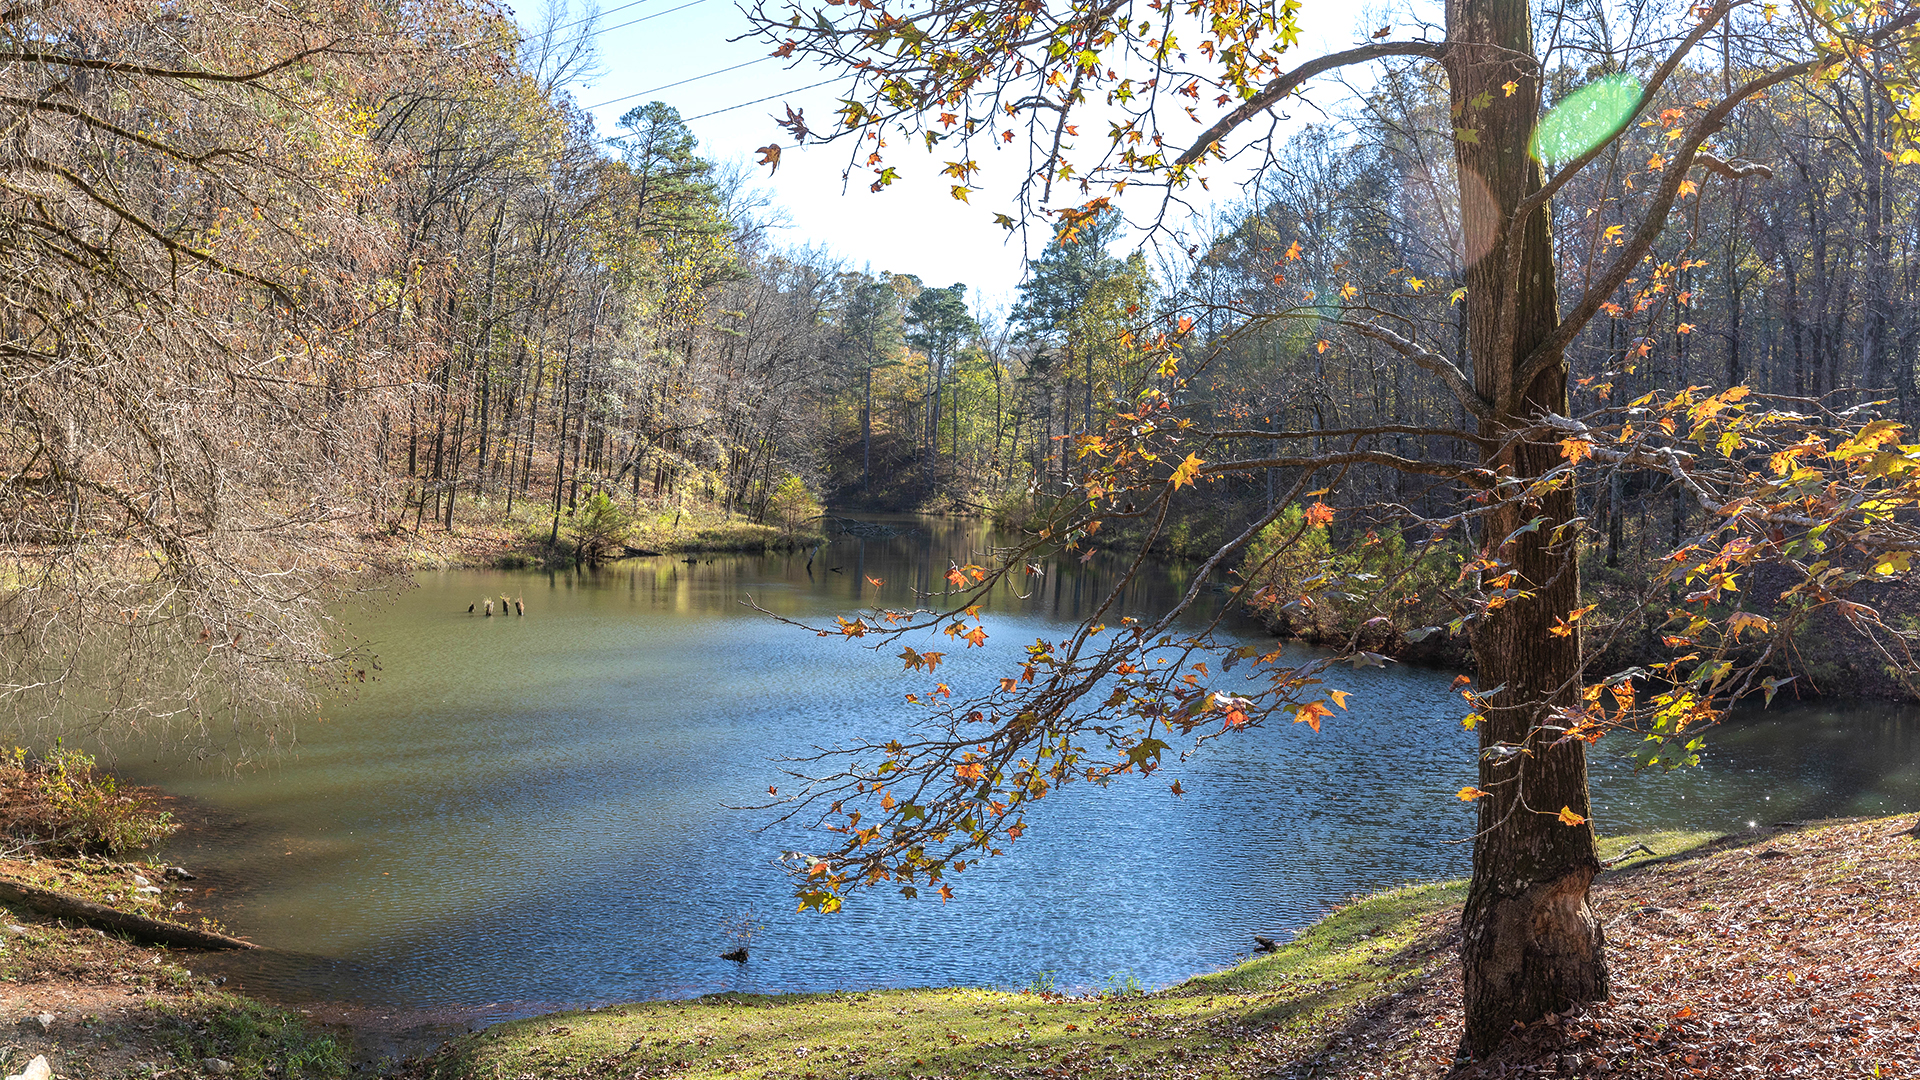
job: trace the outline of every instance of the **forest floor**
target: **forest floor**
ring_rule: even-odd
[[[1433,883],[1354,899],[1276,952],[1155,994],[1072,997],[1029,990],[933,989],[771,997],[736,995],[627,1005],[497,1025],[407,1062],[367,1060],[368,1032],[324,1028],[300,1013],[230,995],[191,973],[192,953],[146,947],[16,910],[0,920],[0,1066],[9,1074],[45,1053],[57,1078],[339,1078],[355,1067],[420,1080],[612,1080],[966,1078],[977,1080],[1434,1077],[1650,1077],[1839,1076],[1920,1077],[1920,846],[1906,817],[1760,828],[1716,840],[1699,833],[1618,838],[1602,844],[1612,854],[1643,841],[1661,855],[1624,858],[1595,882],[1595,906],[1606,927],[1614,989],[1612,1000],[1539,1023],[1514,1038],[1493,1061],[1457,1065],[1460,1022],[1457,914],[1464,883]],[[131,903],[133,865],[91,860],[47,860],[0,869],[101,899]]]

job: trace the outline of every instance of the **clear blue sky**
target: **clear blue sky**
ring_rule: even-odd
[[[768,58],[769,44],[739,38],[748,27],[734,0],[600,0],[597,78],[571,90],[592,115],[602,136],[613,133],[618,117],[634,106],[658,99],[676,108],[700,140],[703,154],[715,160],[755,160],[755,148],[776,142],[788,147],[776,175],[757,169],[760,181],[791,219],[785,243],[826,245],[855,267],[915,274],[932,285],[962,281],[981,289],[989,303],[1006,303],[1022,270],[1021,242],[991,222],[994,212],[1009,211],[1007,194],[1025,160],[1024,151],[987,156],[983,189],[966,206],[953,200],[936,157],[905,147],[889,159],[903,179],[880,194],[869,193],[867,169],[856,168],[844,185],[848,145],[834,144],[793,150],[792,140],[773,120],[788,104],[801,109],[816,128],[828,125],[838,83],[802,90],[828,77],[816,67]],[[1302,58],[1352,42],[1362,11],[1354,6],[1308,0],[1303,14]],[[531,0],[516,14],[525,26],[538,22],[545,0]],[[581,17],[581,0],[574,0],[564,23]]]

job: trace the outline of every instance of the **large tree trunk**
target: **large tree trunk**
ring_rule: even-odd
[[[1479,810],[1473,877],[1463,918],[1464,1050],[1477,1058],[1490,1054],[1514,1027],[1579,1003],[1606,998],[1608,981],[1601,930],[1587,899],[1598,866],[1590,824],[1584,745],[1542,731],[1553,707],[1579,704],[1580,645],[1577,633],[1555,636],[1555,624],[1580,605],[1575,541],[1555,528],[1575,517],[1574,490],[1569,484],[1535,501],[1502,506],[1486,523],[1485,542],[1513,574],[1508,601],[1487,613],[1472,634],[1485,720],[1480,723]],[[1448,10],[1453,121],[1464,135],[1455,140],[1467,261],[1468,344],[1477,391],[1497,408],[1481,429],[1496,442],[1543,411],[1567,411],[1566,370],[1557,361],[1519,388],[1520,365],[1559,323],[1549,216],[1544,206],[1528,218],[1516,251],[1508,251],[1508,225],[1517,206],[1543,183],[1540,166],[1527,153],[1541,100],[1527,0],[1450,0]],[[1506,447],[1484,462],[1520,478],[1538,477],[1562,460],[1552,441]],[[1583,820],[1570,827],[1560,815],[1563,808]],[[1514,531],[1537,517],[1540,526],[1517,536]]]

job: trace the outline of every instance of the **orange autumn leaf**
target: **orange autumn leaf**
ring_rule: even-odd
[[[984,763],[975,762],[961,765],[955,767],[956,776],[961,780],[968,781],[978,781],[984,777]]]
[[[1585,823],[1587,818],[1573,812],[1569,807],[1563,806],[1557,817],[1562,824],[1569,826],[1577,826]]]
[[[1491,794],[1474,786],[1466,786],[1459,790],[1457,794],[1459,799],[1470,802]]]
[[[1591,456],[1593,449],[1592,444],[1583,439],[1577,438],[1568,438],[1559,443],[1564,457],[1571,463],[1577,463],[1586,457]]]
[[[1301,706],[1295,713],[1295,723],[1305,722],[1317,733],[1320,729],[1320,721],[1322,717],[1333,716],[1333,711],[1322,702],[1317,701]]]
[[[966,586],[967,580],[965,576],[958,567],[952,567],[946,575],[946,580],[952,585],[957,588],[962,588]]]
[[[1348,696],[1348,692],[1340,690],[1330,690],[1329,694],[1340,708],[1344,710],[1348,708],[1346,701]]]
[[[883,585],[883,580],[875,577],[867,576],[866,581],[872,585],[878,587]]]
[[[1171,793],[1176,796],[1182,796],[1184,792],[1179,781],[1177,780],[1171,784],[1170,789]]]
[[[1331,523],[1335,517],[1334,509],[1321,502],[1317,502],[1306,508],[1303,514],[1311,527],[1323,527]]]

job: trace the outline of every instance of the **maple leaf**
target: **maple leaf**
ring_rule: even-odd
[[[961,780],[970,781],[980,781],[984,774],[984,763],[975,762],[961,765],[955,767],[956,776]]]
[[[1195,455],[1190,453],[1185,460],[1175,470],[1170,479],[1173,487],[1177,489],[1184,484],[1191,484],[1194,480],[1204,462]]]
[[[1470,802],[1480,798],[1488,796],[1490,793],[1478,788],[1474,786],[1466,786],[1459,790],[1457,794],[1459,799]]]
[[[1295,723],[1306,722],[1314,732],[1320,732],[1320,718],[1334,715],[1332,710],[1319,700],[1302,706],[1295,712]]]
[[[1586,818],[1573,812],[1570,807],[1564,806],[1556,817],[1561,823],[1570,827],[1578,826],[1586,822]]]
[[[953,586],[957,588],[962,588],[966,586],[967,580],[965,576],[957,566],[952,566],[945,576],[946,580]]]
[[[1171,793],[1176,796],[1182,796],[1184,792],[1179,781],[1177,780],[1171,784],[1170,789]]]
[[[1506,97],[1512,97],[1519,87],[1519,84],[1515,81],[1509,81],[1501,85]]]
[[[940,889],[939,893],[944,903],[952,898],[954,894],[950,886],[943,884]]]
[[[1316,348],[1319,353],[1324,354],[1332,346],[1329,340],[1321,339],[1316,342]]]
[[[865,580],[872,585],[878,587],[883,585],[883,580],[876,577],[866,576]]]
[[[1289,261],[1297,261],[1301,260],[1302,246],[1296,239],[1289,247],[1285,253],[1285,258]]]
[[[1309,526],[1317,528],[1326,526],[1334,520],[1336,513],[1332,507],[1318,501],[1305,509],[1304,517]]]
[[[1329,694],[1340,708],[1344,710],[1348,708],[1346,700],[1350,693],[1340,690],[1330,690]]]
[[[785,105],[786,115],[785,119],[776,119],[777,123],[795,137],[797,142],[804,142],[811,132],[804,119],[804,110],[796,110],[789,105]],[[790,55],[793,45],[790,43],[783,47],[788,51],[784,55]]]
[[[760,148],[756,151],[760,156],[759,164],[770,166],[770,175],[776,173],[780,163],[782,148],[777,144],[770,144]]]

